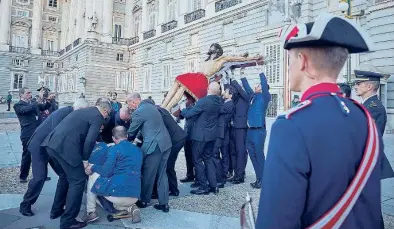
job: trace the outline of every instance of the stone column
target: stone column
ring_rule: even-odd
[[[178,24],[178,28],[179,27],[182,25],[184,25],[184,15],[188,13],[189,9],[188,5],[188,1],[177,1],[179,9],[179,16],[177,20]]]
[[[9,35],[11,20],[10,22],[11,16],[11,10],[12,0],[2,0],[0,4],[0,50],[4,51],[8,51],[9,40],[10,34]]]
[[[149,21],[148,14],[148,7],[147,0],[142,0],[142,17],[141,15],[142,23],[142,29],[141,33],[147,32],[148,30],[148,25]],[[141,39],[144,36],[140,36]]]
[[[113,33],[112,35],[113,21],[113,0],[104,0],[103,11],[103,30],[102,34],[103,38],[102,42],[112,43],[112,39]]]
[[[62,50],[63,49],[68,45],[67,42],[67,35],[68,25],[69,7],[69,2],[67,2],[63,1],[61,7],[62,11],[61,26],[61,34],[60,39],[61,37],[61,42],[60,46]]]
[[[160,26],[165,23],[168,21],[166,21],[167,7],[166,0],[159,0],[159,24],[158,22],[159,26]]]
[[[43,7],[42,0],[37,0],[33,1],[33,10],[32,25],[31,44],[31,52],[34,54],[40,55],[41,53],[40,52],[42,40],[42,13]]]
[[[124,33],[125,31],[125,38],[131,38],[133,35],[134,26],[134,22],[133,11],[132,13],[134,6],[134,0],[126,0],[126,7],[125,12],[126,10],[125,17],[125,28]]]
[[[75,23],[77,12],[77,0],[71,0],[69,8],[69,14],[68,23],[69,21],[68,28],[67,45],[72,44],[75,39]]]
[[[84,28],[85,22],[83,17],[85,10],[85,0],[77,0],[77,8],[76,25],[76,39],[84,37],[83,36],[84,32]]]

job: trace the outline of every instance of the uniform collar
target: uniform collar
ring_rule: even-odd
[[[319,83],[307,89],[303,94],[301,98],[301,102],[302,102],[313,97],[317,97],[321,96],[319,94],[323,95],[329,93],[339,93],[340,91],[340,89],[337,84],[333,83]]]
[[[366,98],[362,100],[362,104],[363,104],[369,99],[375,96],[377,96],[376,92],[375,94],[373,94]]]

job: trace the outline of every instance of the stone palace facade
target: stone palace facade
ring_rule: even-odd
[[[248,51],[251,56],[259,54],[271,57],[271,62],[263,67],[247,69],[246,74],[256,84],[259,71],[265,71],[270,85],[273,99],[267,115],[274,117],[280,112],[287,109],[293,94],[288,89],[286,52],[282,48],[278,35],[281,28],[292,21],[304,22],[311,21],[321,12],[343,13],[338,11],[339,0],[134,0],[1,0],[0,9],[0,96],[5,96],[8,91],[15,93],[22,85],[35,89],[44,84],[57,93],[61,103],[72,103],[82,92],[91,101],[100,96],[105,96],[108,91],[116,91],[121,101],[129,91],[138,91],[144,96],[152,96],[156,103],[160,103],[176,76],[185,72],[196,72],[206,57],[206,53],[210,45],[215,42],[221,44],[226,55],[240,55]],[[345,81],[349,73],[363,63],[372,64],[394,75],[394,0],[351,0],[351,8],[354,22],[362,26],[372,38],[376,46],[376,52],[352,56],[350,63],[345,66],[340,81]],[[388,82],[382,82],[381,97],[387,108],[389,117],[388,130],[394,129],[394,80],[392,76]]]

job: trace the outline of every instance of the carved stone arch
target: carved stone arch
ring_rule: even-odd
[[[59,32],[59,31],[56,27],[52,26],[45,26],[47,27],[43,27],[43,31],[44,30],[48,32],[55,33]]]

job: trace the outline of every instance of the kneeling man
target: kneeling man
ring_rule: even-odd
[[[96,212],[96,203],[97,195],[103,196],[108,200],[113,203],[115,208],[121,211],[125,214],[130,214],[134,223],[140,222],[140,212],[138,208],[135,204],[140,196],[141,184],[142,153],[138,147],[127,141],[127,131],[125,127],[121,126],[116,126],[112,131],[112,139],[116,145],[110,148],[108,154],[106,161],[103,165],[97,165],[90,164],[85,171],[87,175],[90,175],[88,183],[87,198],[87,213],[85,222],[92,222],[100,218]]]

